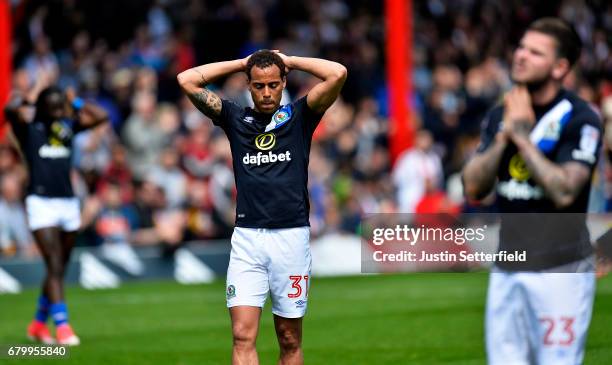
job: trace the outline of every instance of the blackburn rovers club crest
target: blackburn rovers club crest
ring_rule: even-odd
[[[284,111],[279,111],[274,115],[274,119],[277,124],[278,125],[279,125],[287,121],[289,117],[288,113]]]
[[[226,293],[227,299],[230,299],[236,296],[236,290],[234,285],[228,285]]]
[[[290,120],[293,114],[293,108],[290,104],[282,107],[277,111],[274,114],[270,123],[265,127],[265,133],[275,129],[280,127],[286,123]]]

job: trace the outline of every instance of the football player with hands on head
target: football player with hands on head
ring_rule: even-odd
[[[347,70],[341,64],[323,59],[287,56],[277,51],[261,50],[246,58],[203,65],[181,72],[177,78],[180,86],[195,106],[225,132],[230,142],[237,190],[237,202],[235,228],[231,240],[232,247],[227,276],[226,297],[232,323],[233,345],[232,360],[234,364],[259,364],[255,345],[262,308],[269,292],[271,296],[275,327],[280,348],[280,364],[302,364],[302,318],[306,312],[310,280],[311,256],[309,244],[309,199],[307,186],[309,154],[313,134],[324,113],[338,97],[347,75]],[[254,107],[243,108],[228,100],[224,100],[208,88],[211,82],[236,72],[245,72]],[[280,104],[288,70],[301,70],[321,79],[306,95],[287,105]]]
[[[64,277],[76,239],[76,234],[81,225],[79,200],[74,194],[70,178],[71,169],[72,141],[75,134],[108,122],[108,113],[98,105],[79,98],[73,89],[64,90],[52,85],[55,77],[44,71],[40,71],[39,76],[27,95],[13,95],[5,109],[5,115],[11,124],[12,130],[28,169],[29,180],[25,202],[28,223],[45,263],[46,273],[41,289],[35,316],[27,330],[27,334],[30,339],[48,344],[56,342],[61,345],[77,345],[81,342],[69,323],[68,312],[64,291]],[[53,319],[57,336],[52,337],[46,324],[49,317]]]

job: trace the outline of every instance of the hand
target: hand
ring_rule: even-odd
[[[286,67],[286,69],[285,71],[287,75],[291,70],[292,68],[290,65],[290,57],[284,54],[278,50],[273,50],[271,51],[279,55],[281,58]]]
[[[67,114],[72,116],[74,117],[79,112],[74,109],[72,104],[74,99],[77,97],[76,92],[73,87],[68,87],[65,91],[66,98],[64,107]]]
[[[73,100],[77,97],[76,92],[73,87],[68,87],[65,92],[68,103],[72,103]]]
[[[243,71],[246,71],[248,61],[252,55],[253,54],[251,54],[246,57],[245,57],[240,60],[241,62],[241,66]]]
[[[503,118],[504,124],[504,130],[515,143],[520,140],[519,143],[529,139],[529,135],[536,119],[531,104],[531,98],[527,89],[525,86],[515,86],[504,96],[504,114]]]
[[[596,277],[599,279],[607,276],[612,269],[612,259],[604,254],[602,249],[598,246],[596,249]]]

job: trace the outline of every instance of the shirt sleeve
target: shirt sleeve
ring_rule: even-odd
[[[21,122],[15,120],[9,119],[9,122],[11,126],[13,133],[20,144],[23,144],[26,138],[27,138],[28,130],[28,124]]]
[[[307,135],[312,136],[322,118],[324,113],[318,113],[314,111],[308,106],[307,101],[307,96],[304,96],[295,102],[296,109],[301,111],[302,114],[304,131],[305,131]]]
[[[598,239],[597,240],[597,246],[601,251],[608,259],[612,259],[612,229],[610,229]]]
[[[222,106],[220,115],[216,118],[212,119],[213,124],[227,130],[231,127],[231,120],[242,111],[242,108],[233,102],[222,98]]]
[[[501,121],[500,119],[502,114],[500,106],[488,112],[481,124],[481,133],[480,142],[477,148],[477,153],[482,153],[486,151],[492,143],[499,128]]]
[[[583,164],[592,169],[596,165],[602,143],[602,124],[598,115],[589,107],[585,107],[585,110],[576,113],[568,123],[563,133],[556,160],[557,163],[563,163],[571,161],[575,161]]]

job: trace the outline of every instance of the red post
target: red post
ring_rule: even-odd
[[[6,124],[4,120],[3,111],[5,105],[8,100],[11,86],[11,48],[11,30],[10,7],[10,0],[0,0],[0,140],[3,139],[6,132]]]
[[[390,126],[389,138],[390,142],[390,155],[393,163],[402,152],[413,145],[414,129],[411,116],[412,110],[410,105],[412,98],[412,61],[411,57],[412,41],[412,0],[386,0],[385,5],[386,33],[386,72],[389,96]]]

